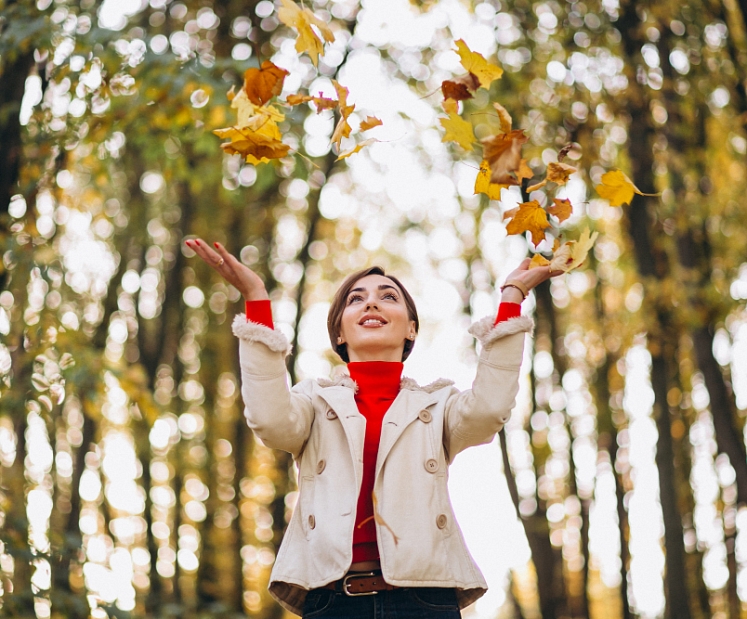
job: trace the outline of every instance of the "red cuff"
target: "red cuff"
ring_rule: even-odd
[[[496,324],[521,315],[521,304],[519,303],[501,302],[499,307],[495,323]]]
[[[257,300],[255,301],[245,301],[246,311],[246,320],[263,325],[274,330],[272,315],[271,303],[270,300]]]

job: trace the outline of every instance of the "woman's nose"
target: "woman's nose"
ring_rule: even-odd
[[[366,305],[366,309],[374,308],[378,309],[377,306],[377,304],[375,300],[369,300]]]

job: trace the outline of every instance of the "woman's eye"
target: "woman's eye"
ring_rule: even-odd
[[[354,301],[358,301],[362,299],[363,298],[359,295],[352,295],[348,300],[348,304],[350,304],[354,302]]]
[[[384,295],[383,298],[388,298],[392,300],[397,301],[397,296],[393,293],[388,293]]]

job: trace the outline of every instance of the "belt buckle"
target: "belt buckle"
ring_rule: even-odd
[[[350,592],[348,589],[348,582],[350,579],[377,576],[373,571],[368,573],[363,573],[349,574],[343,577],[342,585],[342,589],[345,594],[350,597],[355,597],[376,595],[379,592],[375,591],[356,593]]]

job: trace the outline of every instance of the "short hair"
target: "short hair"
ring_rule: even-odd
[[[335,294],[328,313],[327,326],[331,344],[333,349],[342,359],[346,363],[350,362],[347,350],[347,343],[338,344],[337,339],[340,334],[343,314],[345,309],[348,295],[357,281],[369,275],[381,275],[393,281],[399,288],[403,296],[409,319],[414,321],[416,334],[419,329],[419,321],[416,307],[413,298],[402,284],[396,277],[386,274],[384,269],[378,265],[357,271],[347,277]],[[414,340],[405,340],[402,362],[409,356],[414,346]]]

